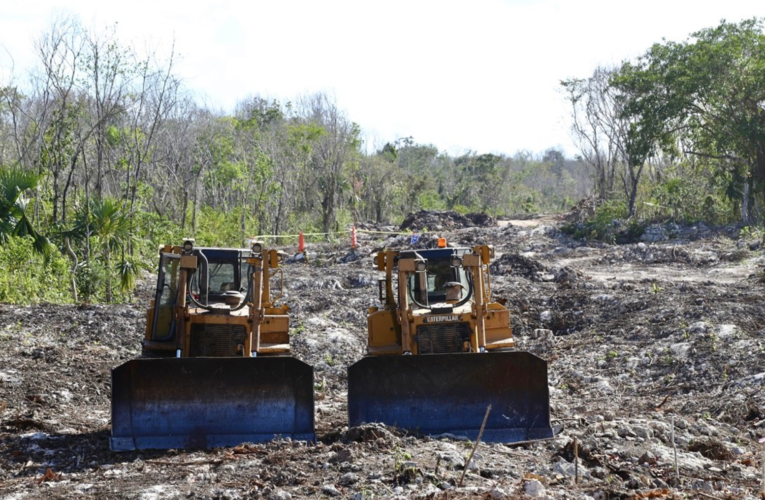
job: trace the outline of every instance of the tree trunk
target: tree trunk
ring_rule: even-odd
[[[72,179],[75,169],[79,153],[80,152],[75,152],[75,153],[71,160],[69,174],[66,181],[62,195],[62,210],[61,219],[62,223],[66,224],[67,212],[67,205],[68,191],[72,183]]]
[[[183,209],[181,217],[181,231],[185,231],[187,215],[188,203],[188,190],[184,188]]]
[[[70,271],[71,275],[70,277],[71,281],[70,282],[71,290],[73,301],[76,304],[78,300],[77,293],[76,276],[76,272],[78,264],[78,260],[76,255],[74,251],[72,250],[69,237],[64,237],[65,248],[67,253],[72,260],[72,266]]]
[[[195,197],[192,202],[192,234],[194,235],[196,234],[197,220],[197,201],[196,197]]]
[[[323,197],[321,205],[322,207],[322,218],[323,232],[326,233],[326,239],[330,240],[330,233],[334,219],[334,197],[328,188]]]
[[[280,234],[282,213],[284,202],[284,198],[283,193],[280,193],[274,220],[274,234],[278,236]]]
[[[112,290],[111,273],[110,256],[110,252],[109,243],[107,243],[105,247],[105,254],[106,276],[106,303],[109,304],[112,302]]]
[[[53,219],[52,221],[55,225],[58,221],[58,201],[59,197],[58,184],[58,178],[59,174],[57,169],[54,168],[53,175],[53,201],[52,199],[53,213],[52,215]]]
[[[607,199],[609,190],[608,186],[607,175],[607,167],[602,164],[602,160],[598,160],[596,167],[598,178],[597,184],[598,196],[600,200],[604,201]]]
[[[85,262],[87,265],[90,261],[90,237],[89,214],[90,197],[89,180],[89,170],[87,164],[87,155],[83,153],[83,166],[85,174],[85,247]]]
[[[247,240],[246,227],[246,197],[244,193],[242,193],[241,200],[241,210],[240,221],[241,239],[240,237],[241,244]]]
[[[101,140],[100,136],[96,138],[97,164],[96,194],[97,198],[102,200],[103,181],[102,174],[103,176],[102,166],[103,158]]]

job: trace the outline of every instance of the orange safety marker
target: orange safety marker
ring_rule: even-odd
[[[356,230],[355,226],[352,226],[351,237],[351,245],[352,249],[356,249],[357,245],[357,239]]]
[[[299,235],[298,249],[298,253],[304,253],[305,247],[305,243],[304,236],[302,232],[300,232]]]

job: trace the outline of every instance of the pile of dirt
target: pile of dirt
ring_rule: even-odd
[[[491,273],[498,276],[512,273],[519,276],[522,276],[532,281],[541,281],[543,276],[549,269],[537,260],[529,258],[517,253],[505,253],[500,258],[493,261],[491,265]]]
[[[469,227],[491,227],[496,226],[496,220],[492,217],[484,213],[473,213],[462,215],[454,211],[435,211],[421,210],[406,217],[400,226],[400,230],[411,230],[416,231],[429,230],[434,231],[450,230]]]
[[[578,202],[575,206],[571,207],[568,212],[564,213],[561,217],[562,220],[568,223],[577,223],[592,219],[598,206],[603,202],[595,197],[590,197],[588,198],[584,198]]]

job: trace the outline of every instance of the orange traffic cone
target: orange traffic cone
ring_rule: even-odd
[[[304,253],[305,247],[305,243],[304,236],[302,232],[300,232],[299,235],[298,249],[298,253]]]

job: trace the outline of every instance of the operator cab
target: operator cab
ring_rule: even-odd
[[[249,249],[217,248],[196,247],[190,253],[197,257],[197,268],[192,274],[189,284],[188,297],[198,307],[223,312],[237,307],[245,303],[245,299],[248,292],[248,265],[247,260],[252,254]],[[168,340],[172,338],[174,325],[173,310],[176,304],[180,275],[180,253],[161,252],[152,331],[152,340]]]
[[[203,305],[221,304],[238,305],[248,288],[247,277],[247,259],[252,254],[248,249],[194,248],[194,255],[198,256],[198,270],[193,274],[190,290],[196,300]]]
[[[412,273],[409,277],[407,285],[410,300],[420,307],[430,309],[435,305],[449,303],[458,306],[464,304],[472,295],[472,281],[469,275],[462,266],[453,266],[454,257],[461,258],[469,250],[464,248],[446,248],[437,249],[402,252],[400,258],[425,259],[427,263],[425,272]]]

